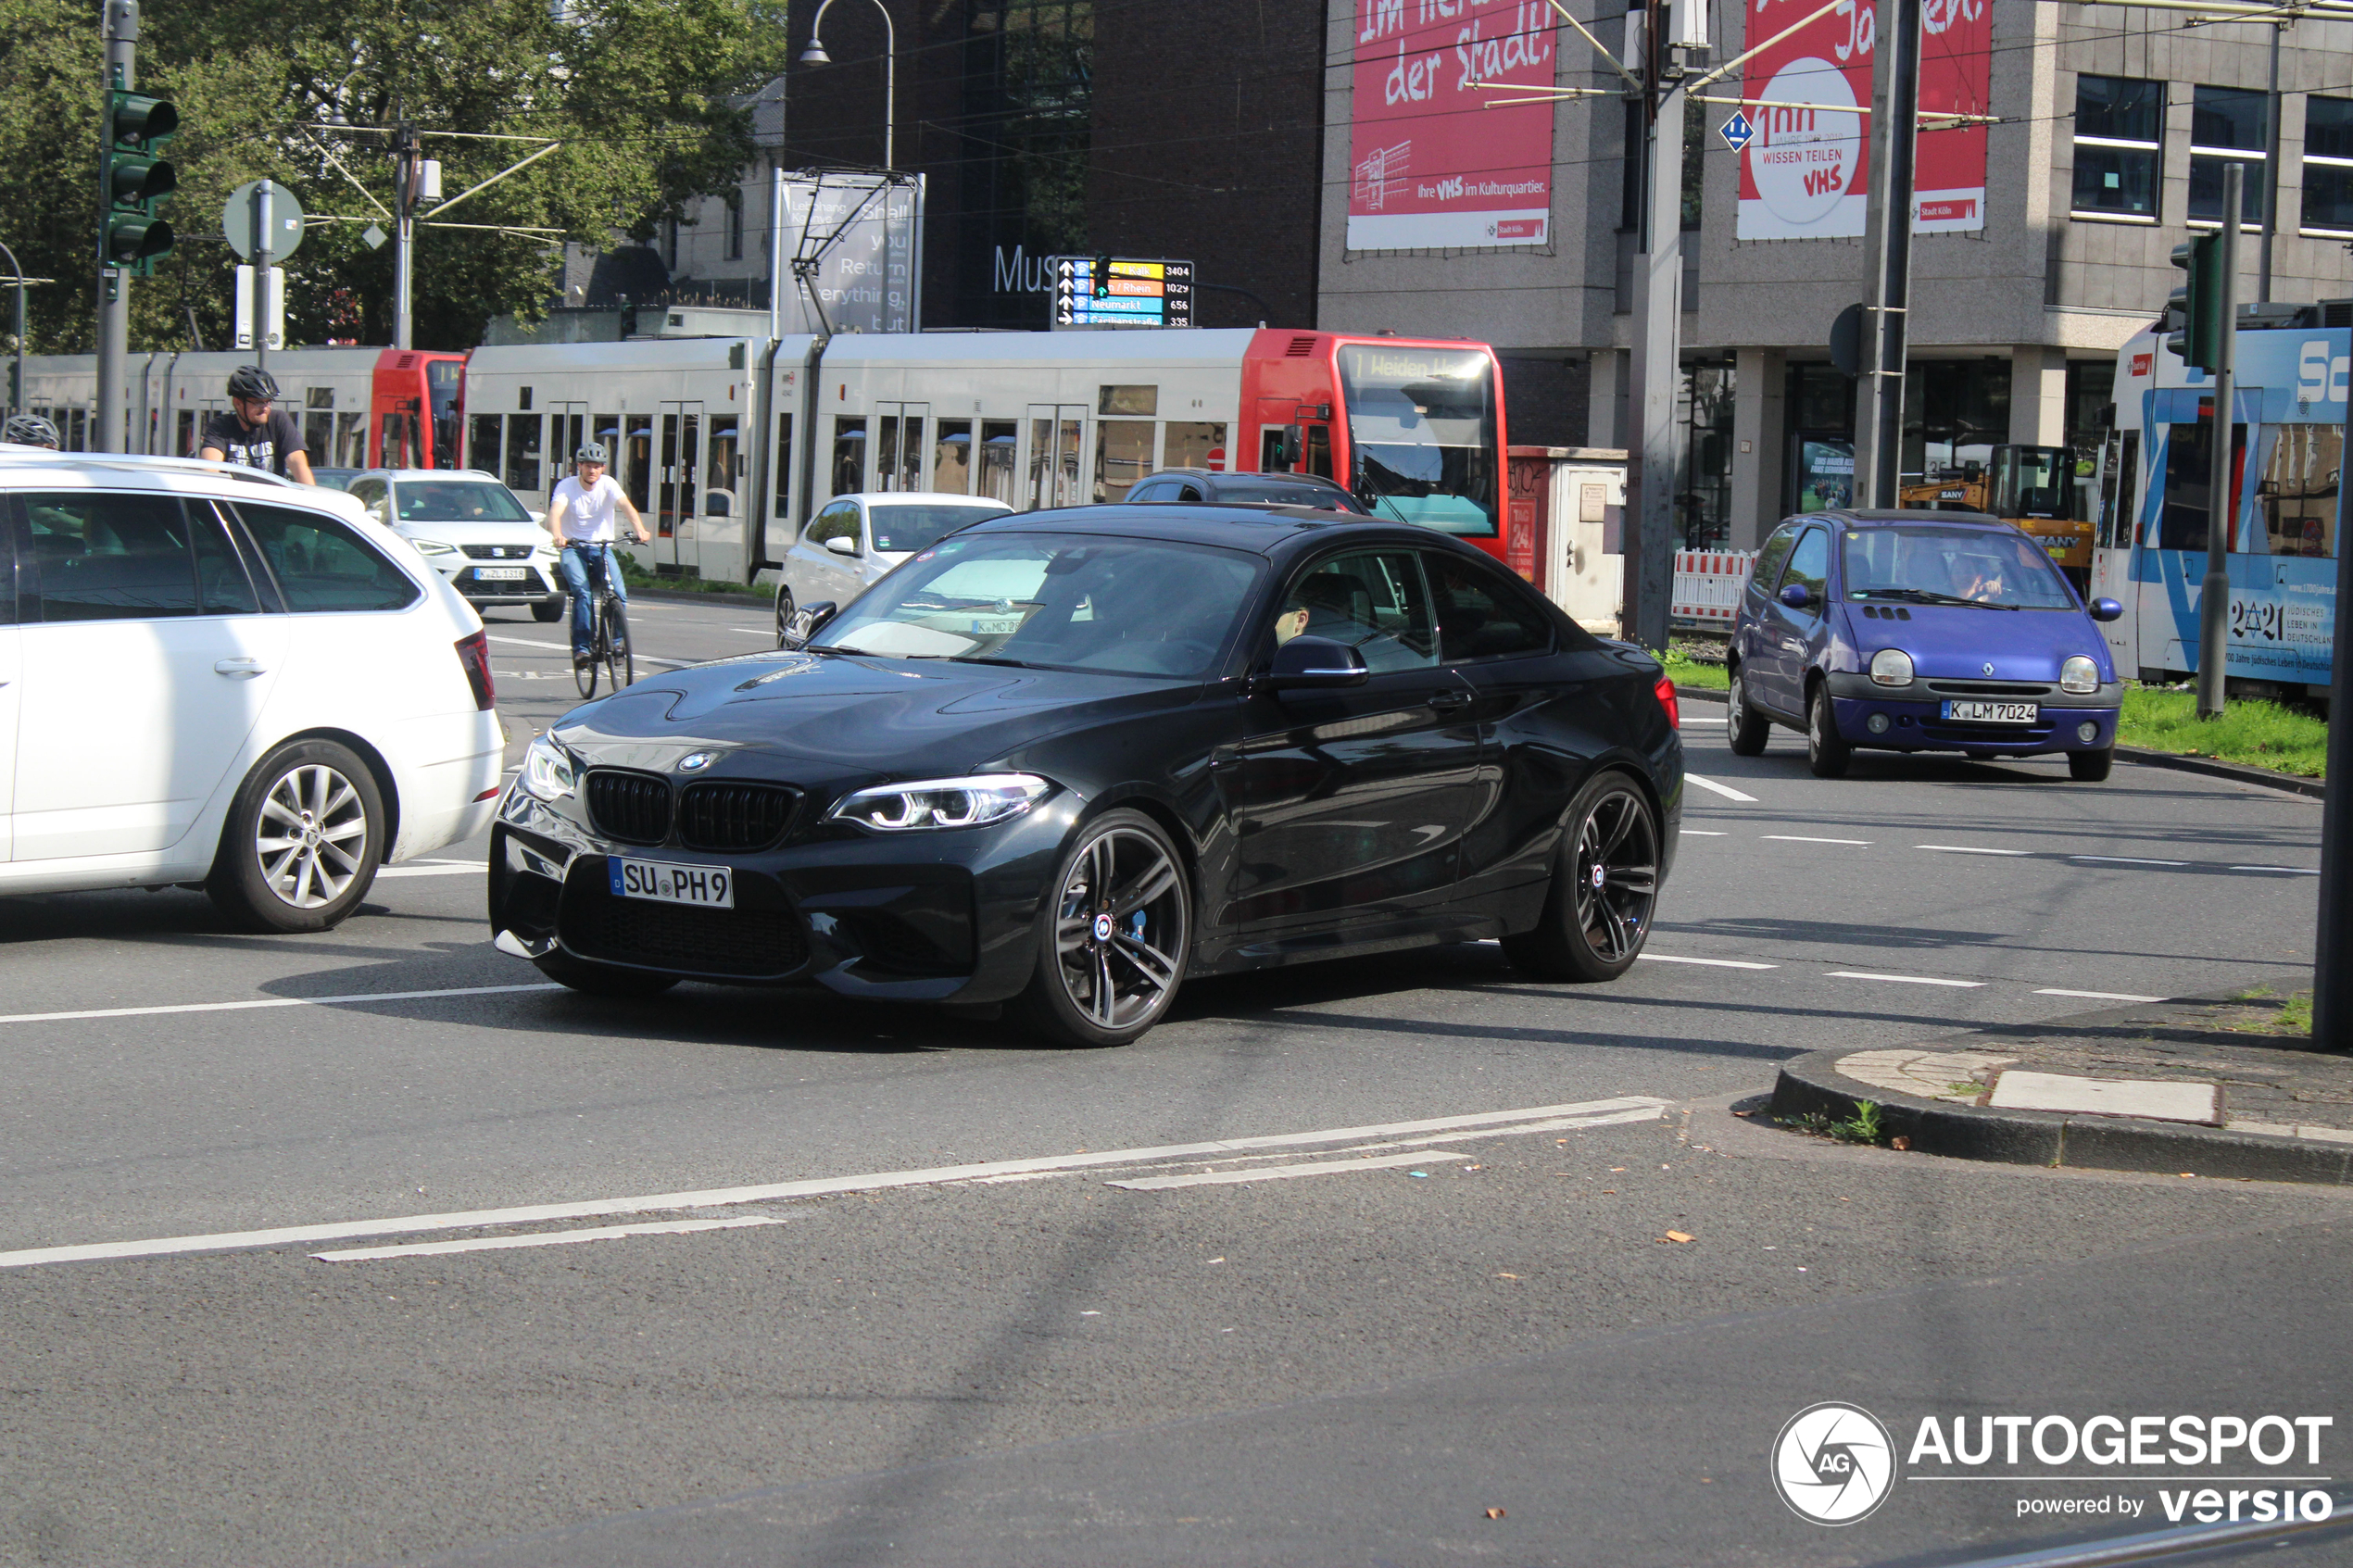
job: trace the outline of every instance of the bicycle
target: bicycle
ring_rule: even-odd
[[[585,662],[575,662],[573,671],[577,688],[585,700],[595,697],[601,669],[615,693],[634,684],[634,659],[630,647],[624,602],[606,581],[607,563],[611,558],[610,546],[582,550],[582,562],[589,583],[590,655]]]

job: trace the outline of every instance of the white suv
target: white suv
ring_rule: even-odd
[[[554,622],[567,608],[557,550],[536,514],[493,475],[478,470],[371,470],[352,477],[344,486],[371,515],[401,535],[476,608],[494,605],[528,606],[540,622]]]
[[[478,834],[487,824],[500,780],[503,743],[480,618],[405,544],[347,495],[222,464],[0,447],[0,894],[132,886],[201,885],[242,926],[286,932],[326,929],[357,907],[380,867]]]

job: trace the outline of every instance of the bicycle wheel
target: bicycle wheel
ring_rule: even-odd
[[[584,700],[593,698],[596,693],[601,659],[601,647],[606,633],[593,598],[590,605],[590,654],[586,659],[574,659],[573,672],[577,688]]]
[[[603,622],[605,633],[605,660],[611,689],[617,692],[634,684],[634,661],[623,603],[617,596],[607,596],[603,606]]]

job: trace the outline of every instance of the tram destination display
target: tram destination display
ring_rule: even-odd
[[[1194,263],[1182,260],[1066,256],[1049,258],[1054,281],[1053,323],[1056,328],[1092,327],[1192,327]]]

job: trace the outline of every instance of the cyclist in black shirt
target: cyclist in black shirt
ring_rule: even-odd
[[[208,418],[198,441],[198,458],[258,468],[306,484],[315,483],[301,436],[291,416],[271,407],[280,393],[274,379],[258,366],[244,366],[233,373],[226,387],[234,412],[217,413]]]

